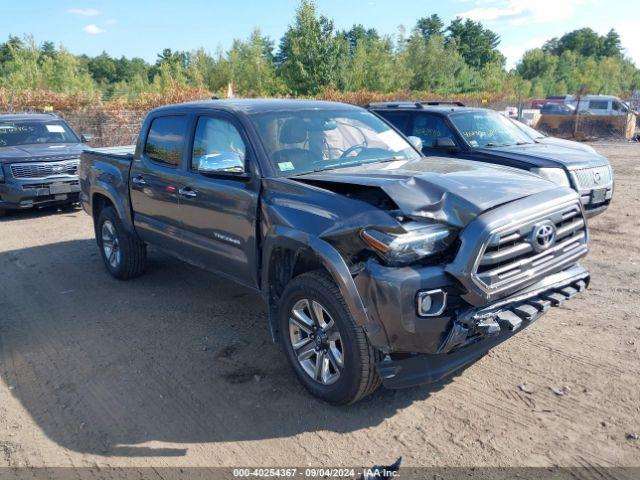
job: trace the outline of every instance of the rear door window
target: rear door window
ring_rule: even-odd
[[[419,137],[422,141],[425,147],[433,147],[436,139],[443,138],[450,138],[455,141],[453,133],[442,118],[438,116],[427,114],[420,114],[415,116],[413,123],[413,128],[410,135]]]
[[[181,163],[185,142],[187,127],[187,116],[161,116],[153,120],[146,141],[144,151],[145,155],[155,162],[161,163],[170,166],[177,166]]]
[[[409,113],[403,112],[378,112],[384,118],[398,129],[403,133],[406,134],[408,129],[409,117]]]

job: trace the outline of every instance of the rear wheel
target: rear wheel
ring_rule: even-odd
[[[101,211],[96,224],[96,238],[104,264],[111,275],[119,279],[127,279],[142,275],[146,262],[146,245],[134,235],[125,229],[113,207],[106,207]]]
[[[329,275],[323,271],[314,271],[295,277],[285,288],[279,309],[280,335],[288,359],[298,379],[310,393],[321,399],[334,404],[346,404],[353,403],[368,395],[377,389],[381,383],[374,366],[378,355],[368,341],[362,329],[355,324],[338,288]]]

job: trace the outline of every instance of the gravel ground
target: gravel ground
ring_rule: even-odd
[[[106,272],[96,251],[90,218],[80,210],[20,212],[0,221],[0,466],[123,466],[304,466],[369,465],[404,457],[403,466],[640,466],[640,408],[640,145],[596,144],[596,148],[612,160],[617,180],[614,202],[606,213],[590,222],[593,248],[584,262],[592,271],[591,289],[546,316],[443,385],[396,391],[381,390],[369,399],[350,407],[335,408],[313,400],[297,383],[277,345],[270,342],[264,305],[256,294],[152,250],[147,275],[127,283],[114,280]]]

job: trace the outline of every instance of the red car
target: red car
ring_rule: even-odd
[[[564,104],[568,98],[567,94],[560,96],[549,96],[544,99],[533,99],[531,103],[531,109],[539,109],[543,106],[548,103],[555,103]]]

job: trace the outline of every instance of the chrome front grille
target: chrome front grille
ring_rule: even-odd
[[[11,173],[14,178],[19,179],[27,179],[44,178],[61,175],[76,175],[78,169],[79,159],[71,159],[71,160],[41,163],[17,163],[11,165]]]
[[[499,291],[520,284],[525,284],[533,278],[573,262],[587,251],[587,229],[580,206],[576,203],[560,207],[546,214],[498,231],[491,233],[477,260],[473,274],[476,283],[485,291]]]
[[[575,170],[573,172],[579,188],[582,189],[590,189],[608,186],[612,181],[612,171],[610,166],[606,165],[604,166]]]

